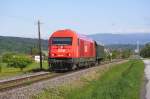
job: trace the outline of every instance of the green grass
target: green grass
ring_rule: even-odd
[[[23,71],[19,71],[21,70],[19,68],[15,68],[7,67],[8,66],[4,63],[2,63],[0,64],[1,66],[0,79],[3,78],[10,77],[18,75],[26,74],[27,73],[32,72],[32,70],[37,69],[40,67],[39,63],[33,62],[35,63],[30,64],[30,65],[23,69]],[[48,69],[48,66],[47,61],[44,61],[43,63],[43,67],[44,69]]]
[[[140,60],[131,60],[131,61],[121,64],[114,66],[109,70],[101,75],[98,80],[90,81],[83,86],[84,87],[74,88],[69,88],[71,87],[66,88],[62,88],[57,90],[51,89],[45,89],[44,92],[35,97],[37,99],[140,99],[140,88],[142,83],[144,71],[144,65],[142,61]]]

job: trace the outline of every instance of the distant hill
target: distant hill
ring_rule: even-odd
[[[36,39],[28,38],[14,37],[0,36],[0,54],[4,52],[11,52],[26,53],[30,53],[31,49],[31,48],[36,47],[38,47],[37,43],[38,45],[38,40]],[[42,47],[44,50],[48,50],[47,49],[48,43],[47,45],[47,40],[42,40]]]
[[[150,33],[134,33],[122,34],[118,34],[104,33],[106,34],[98,33],[100,34],[87,35],[90,37],[99,42],[101,42],[107,45],[108,44],[136,44],[136,43],[138,40],[140,44],[143,44],[147,42],[150,42]]]
[[[137,45],[135,44],[109,44],[104,46],[106,47],[104,48],[115,49],[130,49],[134,51],[137,47]],[[141,49],[145,46],[141,44],[139,46],[140,50]]]
[[[91,38],[92,38],[97,41],[100,42],[104,43],[107,48],[117,49],[119,48],[124,49],[129,48],[134,50],[136,47],[136,42],[139,41],[140,43],[140,44],[144,44],[146,42],[150,41],[150,34],[146,33],[148,34],[144,33],[146,34],[99,34],[87,35]],[[16,37],[0,36],[0,54],[6,52],[12,52],[25,53],[30,54],[31,50],[31,48],[38,47],[38,40],[36,39],[28,38]],[[48,40],[42,40],[42,48],[43,50],[47,50],[48,44]],[[142,45],[140,46],[143,47]]]

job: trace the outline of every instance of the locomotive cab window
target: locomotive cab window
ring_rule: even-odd
[[[72,38],[70,37],[53,37],[52,40],[52,44],[57,45],[72,45]]]
[[[78,39],[78,46],[80,43],[80,39]]]

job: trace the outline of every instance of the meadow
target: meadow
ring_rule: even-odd
[[[39,63],[35,62],[33,62],[33,63],[29,65],[25,68],[24,68],[22,72],[19,68],[8,67],[7,64],[3,63],[0,63],[0,79],[11,77],[19,75],[21,75],[29,73],[36,72],[38,70],[39,70],[40,67]],[[47,61],[43,61],[43,69],[48,70],[48,62]]]

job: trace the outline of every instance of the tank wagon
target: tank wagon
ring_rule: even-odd
[[[69,29],[64,29],[66,30],[59,30],[55,32],[50,36],[49,41],[49,45],[48,47],[49,51],[48,62],[50,67],[52,71],[63,70],[74,70],[83,67],[88,67],[93,66],[97,63],[100,63],[101,61],[104,57],[104,46],[102,45],[100,45],[95,41],[91,39],[77,33],[76,32]]]

